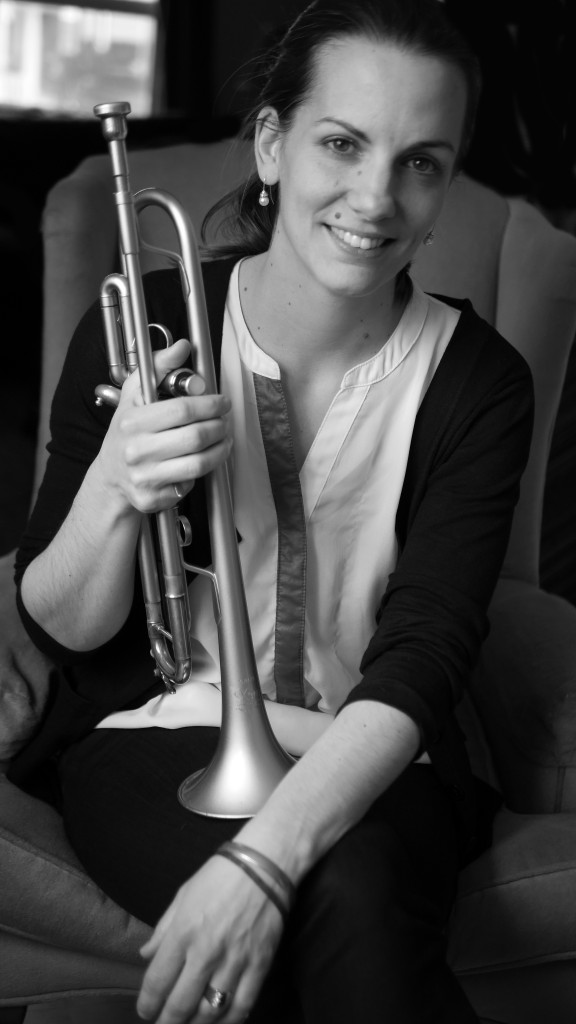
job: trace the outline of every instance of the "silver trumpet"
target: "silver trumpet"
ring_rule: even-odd
[[[213,563],[211,571],[185,563],[181,549],[190,539],[190,526],[175,507],[143,518],[138,550],[151,650],[157,665],[156,672],[171,691],[191,675],[190,610],[186,572],[201,573],[212,579],[221,668],[222,724],[218,746],[209,766],[186,778],[178,789],[178,798],[185,808],[202,815],[226,818],[249,818],[259,809],[294,762],[276,741],[266,714],[257,671],[237,545],[228,468],[224,463],[205,478]],[[122,273],[107,276],[100,291],[110,375],[113,385],[98,385],[96,402],[117,405],[122,382],[137,366],[145,404],[160,399],[154,368],[149,330],[159,329],[171,344],[169,333],[162,325],[148,324],[140,260],[141,246],[163,254],[179,267],[195,371],[204,379],[207,393],[216,393],[217,386],[199,256],[194,231],[187,213],[171,194],[151,187],[134,194],[130,190],[126,145],[128,102],[100,104],[94,108],[109,147],[115,181]],[[172,220],[181,252],[168,252],[139,241],[138,213],[150,206],[162,208]],[[174,371],[162,384],[162,391],[174,396],[187,394],[192,372],[185,369]],[[158,542],[164,587],[162,591],[158,574],[155,535]],[[167,610],[168,625],[163,621],[163,605]]]

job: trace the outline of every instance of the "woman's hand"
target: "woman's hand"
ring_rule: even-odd
[[[124,382],[119,403],[97,459],[103,485],[140,512],[151,513],[174,505],[178,498],[175,487],[180,497],[190,490],[196,479],[208,473],[225,460],[230,451],[231,442],[225,417],[230,408],[229,400],[221,395],[204,395],[204,382],[198,377],[198,394],[166,399],[147,405],[143,402],[137,370]],[[189,353],[189,343],[182,339],[170,347],[154,353],[154,361],[158,382],[170,371],[183,365]]]
[[[157,1020],[159,1024],[197,1024],[218,1019],[218,1024],[235,1024],[245,1019],[252,1008],[281,938],[282,920],[278,909],[241,869],[219,856],[214,856],[181,888],[159,923],[151,939],[141,950],[143,956],[151,960],[143,981],[137,1005],[138,1014],[146,1020]],[[211,1007],[203,995],[208,986],[231,996],[222,1011]]]

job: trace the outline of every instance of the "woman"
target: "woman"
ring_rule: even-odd
[[[215,350],[221,351],[221,395],[201,394],[143,407],[136,378],[127,380],[115,415],[92,407],[93,388],[106,374],[98,313],[91,311],[76,334],[55,402],[50,467],[18,561],[22,614],[32,635],[64,665],[53,710],[36,745],[36,761],[56,749],[65,821],[72,842],[92,876],[124,907],[158,927],[142,954],[150,961],[137,1004],[142,1017],[161,1021],[305,1020],[312,1022],[470,1022],[477,1018],[444,962],[444,933],[459,865],[478,850],[478,807],[453,712],[486,631],[486,610],[501,564],[530,439],[532,400],[529,372],[520,356],[466,306],[425,296],[407,275],[410,261],[432,230],[469,138],[477,95],[476,64],[434,0],[321,0],[308,6],[267,59],[253,130],[257,171],[232,219],[240,238],[221,251],[233,257],[204,268]],[[141,513],[168,507],[184,493],[200,561],[206,548],[202,477],[232,453],[236,523],[259,670],[272,728],[298,761],[258,814],[246,822],[204,820],[179,808],[174,793],[182,779],[212,756],[220,715],[218,662],[208,594],[201,579],[192,584],[194,677],[173,696],[162,695],[151,679],[138,595],[134,599],[135,549]],[[174,274],[162,271],[147,282],[150,318],[183,330]],[[155,356],[159,378],[187,357],[185,341]],[[33,744],[20,763],[20,779],[31,769]]]

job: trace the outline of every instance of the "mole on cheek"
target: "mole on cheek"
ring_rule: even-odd
[[[339,220],[339,218],[340,220],[342,215],[340,212],[336,212],[335,215],[335,219]]]

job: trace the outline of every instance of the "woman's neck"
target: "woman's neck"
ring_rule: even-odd
[[[303,372],[329,358],[332,364],[347,369],[369,358],[379,351],[396,326],[402,314],[404,302],[397,299],[395,281],[371,295],[361,297],[333,296],[306,282],[297,283],[285,278],[265,253],[246,260],[241,265],[239,282],[240,298],[245,321],[256,343],[282,367],[297,363]]]

